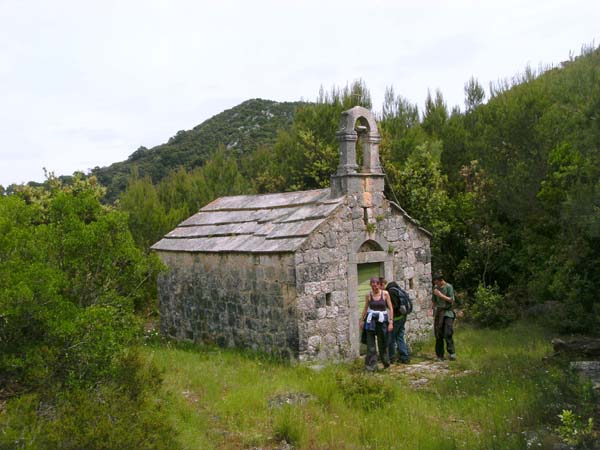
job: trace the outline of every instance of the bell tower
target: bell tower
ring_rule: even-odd
[[[380,205],[379,198],[373,203],[376,197],[383,198],[384,182],[384,177],[379,158],[379,144],[381,140],[373,114],[367,108],[356,106],[342,113],[340,128],[336,135],[339,145],[339,164],[336,172],[331,178],[331,184],[332,196],[340,196],[346,194],[362,194],[363,199],[362,203],[366,206]],[[362,143],[362,166],[360,170],[356,160],[356,146],[359,136]]]

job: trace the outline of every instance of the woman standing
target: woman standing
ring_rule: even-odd
[[[393,308],[389,295],[385,290],[381,289],[379,278],[374,277],[370,279],[371,292],[366,295],[364,308],[362,312],[359,325],[361,329],[365,328],[367,340],[367,351],[365,359],[365,366],[367,371],[375,371],[377,368],[377,347],[379,350],[379,355],[385,369],[389,367],[388,344],[388,332],[393,331],[393,323],[390,319],[390,314],[393,318]]]

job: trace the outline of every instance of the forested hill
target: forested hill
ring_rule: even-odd
[[[107,199],[113,202],[127,186],[127,179],[136,167],[140,176],[149,175],[154,182],[158,182],[172,170],[181,166],[189,170],[202,165],[220,145],[225,146],[234,157],[250,153],[262,146],[273,144],[277,137],[277,130],[289,128],[293,120],[295,110],[300,102],[277,102],[260,99],[251,99],[218,114],[187,131],[179,131],[165,143],[149,149],[141,147],[131,154],[127,160],[115,163],[107,167],[95,168],[92,172],[102,184],[108,187]]]

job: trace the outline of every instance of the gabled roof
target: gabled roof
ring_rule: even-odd
[[[285,193],[223,197],[216,200],[203,207],[200,211],[180,224],[151,248],[159,251],[208,252],[278,253],[295,251],[322,222],[333,213],[344,200],[344,196],[332,199],[330,189],[314,190]]]

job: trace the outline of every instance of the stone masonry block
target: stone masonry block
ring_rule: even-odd
[[[343,306],[346,302],[344,301],[345,299],[344,293],[340,291],[334,291],[331,293],[332,305],[339,306]]]
[[[324,308],[326,305],[326,299],[325,295],[320,293],[315,298],[315,306],[320,309],[320,308]]]
[[[315,250],[309,250],[304,253],[304,263],[307,264],[313,264],[318,263],[318,259],[319,253]]]
[[[331,231],[325,234],[325,246],[328,248],[332,249],[336,247],[337,243],[337,233],[335,232]]]
[[[330,250],[326,249],[323,249],[319,250],[319,256],[318,258],[320,263],[328,263],[332,261],[332,255]]]
[[[304,290],[305,294],[309,295],[314,296],[320,293],[321,291],[321,283],[319,282],[308,282],[304,284]]]
[[[322,233],[318,233],[313,236],[311,241],[311,245],[313,249],[317,249],[321,248],[325,246],[325,238],[323,234]]]
[[[303,254],[300,252],[296,252],[294,255],[294,261],[295,265],[298,265],[303,263]]]
[[[415,265],[415,274],[418,276],[422,276],[425,272],[425,266],[423,263],[419,262],[418,261]]]
[[[361,231],[365,229],[365,224],[362,219],[354,219],[352,222],[352,229],[355,231]]]
[[[347,280],[343,279],[346,277],[338,277],[338,278],[334,283],[334,289],[338,291],[345,291],[347,287]]]
[[[396,229],[390,229],[385,232],[386,239],[391,242],[393,242],[399,240],[399,231]]]
[[[308,339],[309,352],[312,348],[313,351],[320,347],[322,339],[321,336],[316,335],[314,336],[310,336]]]
[[[338,317],[338,307],[336,306],[327,306],[326,309],[326,317],[329,318],[334,318]]]
[[[408,264],[412,266],[413,265],[416,263],[417,259],[414,251],[408,251],[407,254],[407,260]]]
[[[424,244],[421,240],[414,238],[412,240],[412,247],[415,249],[421,248],[425,245]]]
[[[323,281],[320,283],[321,287],[321,292],[326,293],[330,293],[333,291],[334,287],[334,282],[331,280],[327,281]]]

